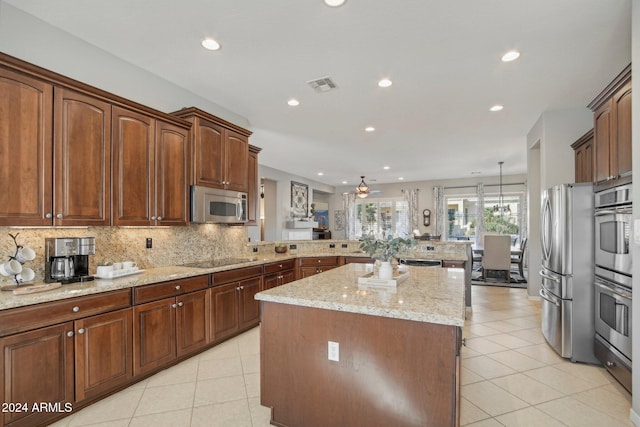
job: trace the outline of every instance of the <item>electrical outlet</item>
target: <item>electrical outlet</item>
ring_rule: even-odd
[[[333,249],[334,247],[335,249],[335,244],[331,243],[333,244],[329,244],[329,248]]]
[[[428,251],[434,251],[435,249],[435,247],[433,246],[427,246],[426,249]]]
[[[289,244],[289,249],[291,250],[295,250],[297,249],[297,245],[293,244],[291,244],[290,246]]]
[[[345,249],[348,248],[348,244],[344,243],[342,245],[341,243],[341,248]]]
[[[147,249],[151,249],[152,247],[152,238],[146,238],[146,247]]]
[[[252,249],[253,253],[257,253],[258,252],[258,248],[257,247],[253,247]]]
[[[339,344],[338,342],[328,341],[328,360],[339,362]]]

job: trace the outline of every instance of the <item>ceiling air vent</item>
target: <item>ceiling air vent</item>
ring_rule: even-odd
[[[324,78],[315,79],[308,81],[307,80],[307,84],[318,93],[322,93],[330,91],[336,89],[337,87],[336,83],[329,77],[322,77]]]

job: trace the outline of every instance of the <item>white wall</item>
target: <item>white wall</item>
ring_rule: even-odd
[[[90,85],[167,113],[186,107],[195,106],[237,125],[246,128],[250,126],[247,119],[226,109],[210,100],[205,99],[153,74],[131,64],[15,8],[0,0],[0,51],[7,54]]]

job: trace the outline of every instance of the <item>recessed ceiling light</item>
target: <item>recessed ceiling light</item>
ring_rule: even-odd
[[[349,182],[346,181],[342,181],[342,184],[345,185]]]
[[[404,178],[403,177],[399,177],[398,180],[404,180]]]
[[[369,126],[365,128],[366,133],[367,132],[371,132],[375,131],[375,128],[371,126]]]
[[[473,171],[472,170],[471,175],[477,175],[482,173],[479,171]]]
[[[519,57],[521,53],[516,50],[512,50],[504,54],[501,59],[504,62],[509,62],[513,61]]]
[[[490,108],[491,113],[492,112],[494,112],[501,111],[504,107],[501,105],[495,105]]]
[[[292,98],[287,101],[287,104],[290,106],[297,106],[299,105],[299,101],[296,99]]]
[[[393,84],[391,80],[387,78],[383,78],[378,82],[378,86],[384,88],[390,87]]]
[[[318,172],[317,174],[318,176],[322,176],[325,174],[322,172]]]
[[[337,7],[342,6],[345,2],[346,4],[346,0],[324,0],[325,4],[330,7]]]
[[[211,38],[205,38],[207,39],[203,39],[201,43],[203,47],[209,50],[213,50],[215,51],[220,49],[221,45],[215,40]]]
[[[383,169],[385,170],[389,170],[390,168],[390,166],[384,166]]]

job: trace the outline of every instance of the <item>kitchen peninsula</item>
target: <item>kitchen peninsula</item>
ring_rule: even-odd
[[[368,288],[358,284],[358,278],[371,271],[371,265],[351,264],[259,293],[255,297],[261,301],[261,405],[272,408],[272,423],[287,427],[340,425],[361,426],[433,426],[459,425],[460,356],[461,332],[465,316],[464,289],[464,270],[458,269],[409,267],[409,277],[394,289]]]

